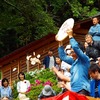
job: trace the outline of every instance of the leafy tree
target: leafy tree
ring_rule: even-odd
[[[4,55],[4,52],[7,52],[5,55],[18,48],[27,44],[30,42],[40,38],[48,34],[49,33],[56,33],[57,31],[57,27],[56,27],[54,22],[51,16],[45,12],[41,6],[34,0],[23,0],[19,1],[13,0],[4,0],[4,3],[2,0],[1,5],[1,11],[0,15],[1,15],[0,21],[1,21],[0,25],[1,35],[1,47],[4,47],[2,51],[2,53],[3,55],[0,56],[2,56]],[[3,39],[6,38],[6,41]]]
[[[75,21],[81,20],[86,18],[91,17],[95,15],[99,12],[100,8],[99,3],[100,5],[100,0],[0,0],[0,40],[0,48],[1,50],[0,55],[1,57],[13,51],[18,48],[27,44],[32,41],[34,41],[50,33],[57,33],[58,29],[65,20],[71,17],[72,17],[76,20]]]

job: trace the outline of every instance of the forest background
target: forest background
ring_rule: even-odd
[[[56,34],[59,28],[63,22],[67,19],[71,17],[75,19],[75,22],[81,20],[88,18],[92,18],[94,16],[98,14],[100,14],[100,0],[0,0],[0,57],[2,57],[8,54],[21,47],[26,45],[31,42],[37,40],[50,33],[52,33]]]

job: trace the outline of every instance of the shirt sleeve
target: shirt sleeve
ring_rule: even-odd
[[[66,52],[65,54],[64,50],[63,46],[62,46],[58,48],[58,51],[60,59],[65,62],[71,65],[72,65],[72,64],[74,61],[72,57],[66,55]]]
[[[12,90],[10,86],[9,89],[9,94],[10,98],[9,96],[10,100],[12,100]]]
[[[17,91],[20,92],[20,82],[18,82],[17,85]]]
[[[89,30],[89,34],[93,36],[96,32],[93,30],[93,26],[91,26]]]
[[[79,47],[79,45],[75,39],[73,38],[71,38],[70,41],[70,43],[74,51],[78,57],[80,59],[85,62],[89,61],[89,57],[85,54],[84,53]]]

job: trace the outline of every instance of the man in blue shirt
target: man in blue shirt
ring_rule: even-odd
[[[89,69],[89,74],[92,79],[90,82],[90,94],[91,96],[96,98],[99,97],[100,99],[100,70],[99,66],[95,63],[91,63],[91,65]]]
[[[69,40],[72,48],[71,51],[71,55],[72,57],[67,56],[65,52],[64,53],[64,49],[62,45],[62,43],[60,40],[58,51],[59,55],[61,59],[62,60],[71,65],[72,66],[70,70],[71,74],[71,80],[70,78],[71,84],[71,91],[73,91],[81,94],[88,95],[89,95],[90,86],[88,76],[88,70],[90,65],[90,61],[88,56],[84,54],[82,50],[80,49],[79,45],[75,39],[74,39],[72,30],[68,30],[70,31],[65,34],[68,34]]]
[[[98,17],[94,17],[92,20],[93,22],[93,26],[91,26],[89,30],[89,34],[92,35],[93,39],[93,40],[98,41],[100,41],[100,26]]]

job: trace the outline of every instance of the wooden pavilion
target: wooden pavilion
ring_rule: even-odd
[[[20,71],[27,72],[28,72],[40,67],[41,69],[42,65],[43,64],[39,65],[35,64],[34,66],[30,64],[31,63],[26,60],[26,56],[33,53],[34,52],[41,55],[40,59],[42,63],[43,57],[47,55],[47,51],[51,48],[53,49],[55,55],[58,55],[57,49],[58,47],[58,43],[59,42],[55,41],[55,34],[48,34],[48,35],[39,40],[38,40],[34,42],[32,42],[25,46],[21,48],[16,50],[10,54],[7,55],[1,58],[0,59],[0,69],[2,73],[2,78],[6,77],[7,78],[8,78],[10,82],[10,86],[11,85],[13,81],[17,79],[17,76]],[[92,22],[91,18],[77,22],[75,22],[74,29],[73,28],[74,32],[74,36],[76,40],[80,42],[84,42],[84,37],[88,32],[89,29],[92,24]],[[64,46],[65,46],[69,43],[69,39],[66,38],[64,41]],[[14,67],[17,70],[13,71]]]

